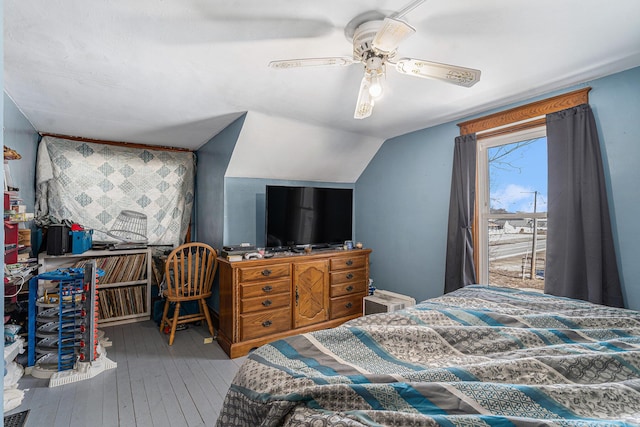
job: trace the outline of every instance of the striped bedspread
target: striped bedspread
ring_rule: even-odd
[[[373,315],[353,320],[340,327],[291,337],[264,346],[251,353],[233,381],[217,422],[218,426],[533,426],[613,426],[640,425],[640,313],[520,290],[473,285],[398,312]]]

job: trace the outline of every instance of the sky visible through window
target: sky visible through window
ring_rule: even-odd
[[[547,152],[546,137],[525,141],[493,147],[488,150],[489,166],[489,175],[490,207],[492,212],[514,213],[519,212],[534,212],[534,199],[537,199],[536,212],[547,212]]]

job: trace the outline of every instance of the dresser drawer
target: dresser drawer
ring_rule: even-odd
[[[349,269],[355,269],[364,268],[366,264],[366,255],[355,255],[348,257],[339,257],[331,258],[330,263],[330,271]]]
[[[359,280],[361,281],[350,283],[351,282],[335,284],[331,286],[330,297],[332,298],[341,296],[359,294],[364,295],[367,285],[364,280]]]
[[[342,317],[350,316],[356,314],[362,314],[363,294],[357,295],[349,295],[337,298],[332,298],[330,304],[330,319],[336,319]]]
[[[291,297],[289,292],[277,294],[267,296],[262,296],[251,298],[243,298],[240,302],[240,312],[241,314],[282,307],[288,307],[291,302]]]
[[[246,340],[267,336],[272,334],[290,329],[291,325],[291,312],[290,308],[284,308],[280,309],[272,310],[250,314],[240,316],[240,340]]]
[[[336,272],[330,272],[330,282],[332,286],[345,283],[364,283],[366,280],[366,273],[365,269],[359,269],[355,270],[347,270]]]
[[[290,276],[290,264],[271,264],[273,265],[268,265],[253,267],[244,267],[240,268],[238,274],[240,283],[260,280],[281,278]]]
[[[242,284],[240,286],[240,298],[249,298],[261,296],[268,296],[279,293],[290,292],[290,280],[287,278],[282,280],[264,282],[260,283]]]

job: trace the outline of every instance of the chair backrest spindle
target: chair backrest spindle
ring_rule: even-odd
[[[213,281],[217,268],[217,254],[213,248],[203,243],[196,242],[182,245],[172,251],[168,257],[165,266],[165,276],[167,280],[168,291],[171,296],[176,297],[191,297],[210,293]]]

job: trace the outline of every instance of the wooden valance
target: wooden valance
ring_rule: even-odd
[[[107,145],[124,146],[132,148],[137,148],[141,149],[165,151],[189,152],[193,151],[185,148],[152,145],[139,143],[135,143],[115,141],[107,141],[74,136],[63,135],[61,134],[45,133],[39,132],[42,137],[47,136],[64,139],[83,142],[103,144]]]
[[[478,138],[485,138],[501,134],[508,133],[540,126],[545,124],[545,115],[582,104],[588,103],[588,94],[591,89],[591,86],[581,89],[507,110],[460,123],[458,124],[461,135],[483,132]]]

